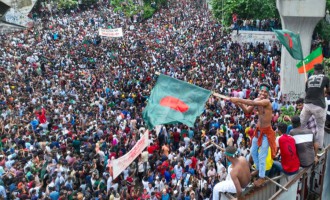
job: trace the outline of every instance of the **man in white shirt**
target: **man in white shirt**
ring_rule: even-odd
[[[147,171],[147,166],[149,155],[148,150],[147,152],[146,150],[141,153],[141,158],[143,163],[144,169],[144,175]]]
[[[207,176],[210,178],[212,178],[216,176],[216,174],[217,174],[215,169],[214,166],[211,166],[207,173]]]
[[[217,161],[221,160],[222,156],[222,152],[217,149],[216,150],[214,153],[214,156],[215,162],[219,162]]]
[[[153,189],[152,183],[149,183],[147,189],[146,189],[149,195],[151,195],[152,192],[154,192],[154,187]]]
[[[112,177],[108,174],[106,175],[107,179],[107,192],[108,194],[112,185]]]
[[[183,167],[182,169],[181,164],[179,161],[177,165],[175,165],[174,170],[175,175],[176,173],[176,178],[178,179],[182,179],[181,178],[183,174]]]

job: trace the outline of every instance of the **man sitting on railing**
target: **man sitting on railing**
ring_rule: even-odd
[[[295,140],[296,146],[297,151],[300,162],[300,166],[303,167],[309,167],[315,162],[313,161],[317,162],[318,159],[316,154],[318,146],[318,145],[315,140],[315,137],[311,130],[303,127],[301,125],[299,116],[293,116],[291,120],[293,128],[290,132],[290,136],[291,134]]]
[[[280,150],[281,162],[284,174],[291,175],[296,173],[299,171],[300,163],[297,153],[296,147],[296,143],[293,137],[289,135],[286,133],[287,129],[287,125],[284,123],[279,123],[278,126],[278,132],[280,136],[277,138],[276,143]]]
[[[213,189],[213,200],[219,200],[219,194],[220,192],[224,192],[237,193],[237,197],[240,197],[243,189],[244,188],[248,185],[251,179],[251,177],[249,165],[245,158],[246,157],[241,156],[237,158],[236,155],[237,151],[236,147],[230,146],[228,146],[225,151],[225,155],[229,162],[232,163],[228,168],[228,174],[225,181],[222,181],[216,184]]]

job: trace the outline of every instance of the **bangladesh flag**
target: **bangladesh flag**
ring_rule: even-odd
[[[298,71],[300,74],[305,73],[303,64],[305,63],[305,65],[306,73],[313,72],[314,70],[314,65],[323,62],[323,58],[322,49],[323,48],[319,47],[316,49],[307,56],[304,60],[299,62],[296,66],[298,69]]]
[[[296,34],[288,30],[274,30],[274,32],[276,36],[283,46],[285,46],[285,47],[292,57],[297,60],[303,60],[303,56],[300,38],[299,34]]]
[[[146,107],[143,111],[143,118],[147,125],[150,130],[156,125],[165,124],[171,124],[180,122],[192,128],[196,119],[204,110],[205,103],[208,99],[211,94],[211,91],[201,88],[183,81],[178,80],[164,75],[160,75],[151,93],[148,103]]]

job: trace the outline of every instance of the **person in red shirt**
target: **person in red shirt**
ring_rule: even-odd
[[[128,191],[132,191],[131,190],[134,186],[134,180],[132,176],[134,174],[130,174],[126,179],[127,184],[128,188]]]
[[[191,168],[195,169],[196,171],[197,163],[198,161],[196,157],[192,156],[191,159],[191,165],[190,163]]]
[[[39,112],[37,113],[36,114],[40,123],[42,124],[46,123],[47,119],[46,121],[46,114],[45,116],[46,111],[45,108],[41,108],[43,109]]]
[[[141,196],[141,200],[146,200],[150,198],[150,195],[148,194],[146,189],[144,189],[142,195]]]
[[[172,136],[173,136],[174,146],[174,150],[176,151],[178,149],[180,140],[180,133],[178,133],[176,128],[174,128]]]
[[[153,154],[156,149],[155,145],[152,143],[151,142],[149,147],[147,147],[147,150],[149,154]]]
[[[284,174],[291,175],[297,173],[299,169],[300,165],[300,163],[296,149],[296,146],[294,138],[286,133],[287,129],[287,125],[283,123],[279,123],[278,126],[278,131],[281,136],[278,139],[277,145],[279,146],[281,158],[281,162]]]

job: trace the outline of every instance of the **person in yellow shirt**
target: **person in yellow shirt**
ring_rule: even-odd
[[[246,137],[249,137],[248,133],[251,128],[249,125],[248,127],[246,127],[244,132],[246,135]]]
[[[282,167],[280,162],[276,161],[273,160],[271,156],[271,151],[270,146],[268,149],[268,153],[266,159],[266,176],[271,177],[272,177],[276,174],[281,172],[282,171]],[[255,165],[253,165],[253,169],[255,169]],[[253,175],[254,175],[253,171],[252,174]],[[260,151],[260,150],[261,149],[257,150]]]

